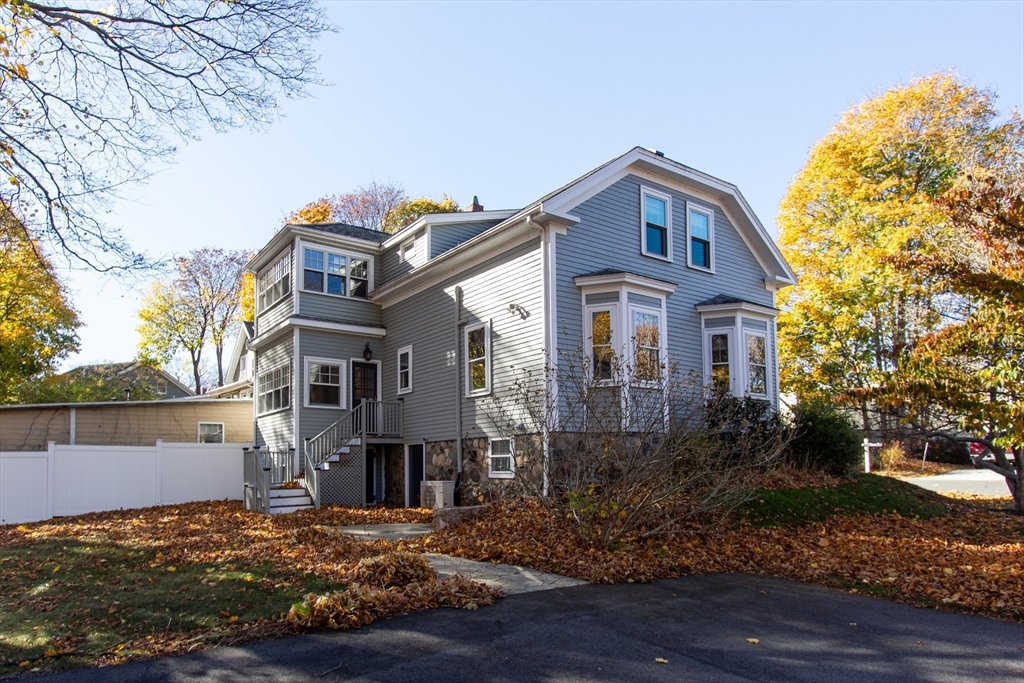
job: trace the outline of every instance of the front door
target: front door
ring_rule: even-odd
[[[374,401],[378,399],[377,389],[378,383],[378,365],[374,363],[365,363],[352,361],[352,406],[354,410],[365,400]],[[379,421],[375,409],[366,413],[366,427],[368,433],[376,433]]]
[[[421,507],[420,492],[420,484],[424,479],[424,447],[422,444],[408,445],[408,477],[409,507]]]

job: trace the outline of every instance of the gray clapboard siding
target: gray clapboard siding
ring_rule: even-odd
[[[556,238],[556,296],[557,306],[556,337],[560,351],[571,353],[583,344],[581,291],[574,284],[572,277],[604,269],[624,270],[677,284],[677,290],[667,298],[667,343],[670,360],[686,372],[702,372],[702,346],[700,317],[693,306],[718,294],[730,295],[767,306],[774,306],[774,295],[764,287],[765,273],[723,211],[708,202],[667,187],[629,175],[572,209],[571,213],[581,218],[580,223]],[[673,263],[641,255],[641,221],[640,184],[672,196]],[[715,275],[687,267],[686,200],[714,210]]]
[[[294,368],[292,368],[292,378],[290,394],[290,408],[265,415],[257,415],[256,436],[257,446],[267,446],[271,448],[294,446],[292,417],[296,399],[295,389],[297,385]],[[258,411],[258,374],[285,364],[292,365],[293,336],[289,333],[277,344],[256,353],[256,371],[254,375],[254,411]]]
[[[416,240],[416,257],[410,262],[401,261],[400,252],[402,243],[407,243],[409,238],[404,239],[400,242],[392,245],[382,252],[380,259],[381,267],[381,284],[385,284],[403,275],[409,271],[427,261],[427,246],[426,229],[416,232],[412,238]]]
[[[399,348],[413,345],[413,392],[403,395],[406,443],[454,439],[455,435],[455,310],[454,289],[457,284],[463,288],[463,319],[470,321],[490,321],[492,350],[492,396],[501,397],[521,370],[532,368],[535,373],[543,373],[543,329],[541,257],[539,240],[534,240],[488,260],[444,282],[384,310],[384,323],[388,330],[384,342],[384,395],[389,400],[397,400],[397,352]],[[458,367],[459,391],[463,407],[463,427],[470,437],[496,433],[485,410],[486,398],[464,398],[463,369]],[[517,303],[530,313],[525,320],[508,310],[509,303]]]
[[[431,225],[430,248],[430,258],[435,258],[472,238],[497,224],[500,221],[493,220],[451,224]]]
[[[381,325],[381,312],[379,306],[368,301],[359,299],[303,291],[298,293],[300,315],[341,322],[377,326]]]
[[[270,330],[293,314],[293,302],[294,290],[290,290],[282,299],[271,306],[268,310],[258,312],[256,322],[256,335],[263,334]]]
[[[300,329],[299,334],[299,359],[300,367],[296,374],[296,405],[298,412],[298,425],[299,433],[297,441],[301,446],[303,439],[314,437],[339,419],[352,407],[351,394],[352,369],[351,364],[353,359],[361,361],[365,345],[369,342],[372,353],[372,361],[381,360],[384,350],[383,345],[380,339],[319,330]],[[337,360],[343,365],[345,377],[343,381],[344,409],[337,409],[305,406],[305,361],[307,357]]]

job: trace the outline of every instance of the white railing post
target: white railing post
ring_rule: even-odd
[[[865,473],[871,473],[871,454],[870,449],[873,447],[882,447],[882,443],[871,443],[868,437],[863,439],[864,457],[864,468]]]

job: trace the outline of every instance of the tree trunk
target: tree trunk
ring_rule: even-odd
[[[201,361],[201,350],[199,354],[194,353],[190,353],[193,369],[196,395],[200,395],[202,393],[201,384],[200,367]]]
[[[215,348],[218,373],[218,386],[220,387],[224,386],[224,372],[222,359],[223,355],[223,345],[216,345]]]
[[[1014,461],[1017,477],[1016,481],[1007,480],[1007,484],[1012,484],[1012,490],[1016,515],[1024,516],[1024,447],[1018,447],[1013,449]]]

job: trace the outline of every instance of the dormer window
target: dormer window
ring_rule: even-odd
[[[671,227],[671,196],[650,189],[641,187],[641,200],[642,222],[641,228],[642,254],[667,260],[672,260]]]

